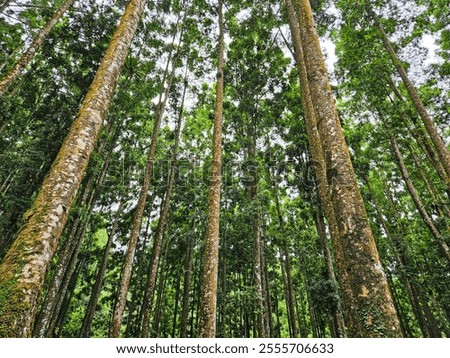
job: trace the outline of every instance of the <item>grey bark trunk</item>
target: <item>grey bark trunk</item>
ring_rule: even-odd
[[[105,247],[99,269],[97,273],[95,282],[83,321],[82,326],[80,333],[80,337],[84,338],[90,337],[90,331],[96,308],[98,300],[99,299],[103,284],[109,258],[113,240],[119,224],[119,220],[122,214],[123,209],[124,205],[123,201],[120,201],[119,206],[117,210],[115,219],[113,225],[109,234],[107,243]]]

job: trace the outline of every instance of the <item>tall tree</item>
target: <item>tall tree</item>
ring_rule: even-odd
[[[347,315],[354,315],[349,323],[349,336],[358,337],[398,337],[402,335],[399,322],[385,275],[383,271],[360,191],[358,187],[350,157],[340,123],[313,19],[312,10],[309,1],[303,0],[295,0],[294,4],[296,8],[299,19],[302,46],[309,87],[314,100],[313,105],[317,120],[317,126],[322,143],[328,182],[334,210],[338,223],[338,227],[343,256],[345,261],[345,267],[351,287],[353,301],[350,305],[344,301],[344,305]]]
[[[143,310],[143,319],[141,331],[141,336],[145,338],[149,336],[149,330],[151,310],[152,301],[155,288],[159,263],[161,247],[163,239],[166,221],[169,210],[172,193],[175,182],[176,169],[177,165],[180,137],[187,86],[188,82],[185,74],[184,83],[184,87],[179,112],[176,125],[174,142],[172,150],[171,164],[166,191],[161,209],[152,250],[152,255],[149,267],[146,288],[142,310]]]
[[[215,337],[216,329],[217,281],[218,277],[219,245],[219,231],[220,199],[222,179],[222,125],[223,103],[224,77],[223,64],[224,66],[224,47],[225,49],[224,31],[223,0],[218,0],[218,22],[219,28],[218,51],[216,94],[214,117],[213,141],[212,145],[213,151],[211,169],[211,177],[209,195],[208,220],[204,253],[201,296],[199,331],[198,336],[202,338],[210,338]]]
[[[89,90],[68,135],[65,140],[51,169],[43,183],[32,208],[24,215],[24,223],[0,267],[1,317],[0,336],[9,337],[29,337],[39,302],[39,297],[46,272],[56,250],[72,204],[100,132],[108,108],[113,96],[116,85],[146,2],[142,0],[130,0]]]

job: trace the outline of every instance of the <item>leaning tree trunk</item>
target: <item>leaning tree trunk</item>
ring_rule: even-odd
[[[344,259],[344,264],[352,295],[350,302],[344,302],[347,316],[351,317],[349,324],[349,336],[358,337],[401,337],[401,330],[399,321],[385,275],[381,265],[378,253],[353,168],[338,116],[314,22],[311,7],[308,0],[295,0],[296,9],[298,13],[304,60],[315,113],[317,118],[317,127],[321,139],[330,193],[339,231],[341,253]]]
[[[447,261],[450,262],[450,249],[447,244],[444,238],[440,232],[435,226],[433,221],[427,212],[413,184],[408,172],[398,145],[394,137],[389,133],[392,151],[395,157],[405,183],[412,199],[419,213],[435,240],[442,254]]]
[[[23,223],[13,244],[0,267],[0,304],[2,308],[0,316],[0,337],[27,337],[31,335],[31,330],[39,303],[39,297],[47,270],[60,240],[61,234],[68,218],[68,214],[96,143],[108,108],[113,96],[116,85],[146,2],[142,0],[130,0],[123,16],[76,118],[49,173],[45,179],[32,207],[24,216]]]
[[[224,33],[223,4],[222,0],[218,0],[219,33],[218,50],[218,61],[214,122],[213,139],[213,150],[211,179],[209,195],[208,220],[204,254],[203,273],[203,280],[201,290],[201,302],[199,316],[200,319],[198,336],[202,338],[211,338],[215,337],[216,331],[216,320],[218,261],[220,201],[221,184],[222,180],[221,174],[222,168],[222,124],[223,102],[224,75],[223,71],[224,57]]]
[[[7,91],[11,84],[15,81],[22,71],[30,62],[50,32],[65,13],[73,4],[76,0],[66,0],[58,9],[44,27],[40,30],[30,46],[24,53],[11,69],[0,81],[0,96],[4,95]],[[0,14],[4,7],[8,5],[9,1],[6,1],[0,8]]]
[[[450,186],[450,153],[438,131],[435,124],[425,107],[417,91],[408,76],[403,66],[398,58],[394,49],[378,17],[372,9],[369,1],[366,1],[367,9],[369,13],[381,35],[383,44],[404,84],[409,96],[421,119],[428,133],[441,161],[447,175],[447,186]]]
[[[166,220],[169,211],[171,196],[174,187],[176,170],[178,155],[183,114],[187,85],[187,81],[185,77],[184,84],[184,88],[175,133],[174,144],[172,150],[172,154],[171,167],[168,180],[167,188],[163,204],[161,208],[160,215],[155,235],[148,275],[143,305],[142,309],[143,313],[143,319],[141,333],[141,337],[145,338],[149,336],[150,319],[153,295],[154,293],[160,256],[161,247],[163,239]]]

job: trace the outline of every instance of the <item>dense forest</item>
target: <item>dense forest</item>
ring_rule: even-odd
[[[0,0],[0,337],[450,337],[450,0],[161,0],[157,1],[65,0]]]

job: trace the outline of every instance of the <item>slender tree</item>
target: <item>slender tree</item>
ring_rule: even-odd
[[[216,328],[217,283],[219,254],[218,250],[219,244],[219,230],[220,200],[222,177],[222,124],[223,102],[224,76],[223,68],[224,62],[224,46],[225,48],[224,35],[223,0],[218,0],[218,17],[219,29],[216,95],[214,115],[213,146],[213,151],[211,171],[211,178],[209,194],[208,220],[203,265],[203,278],[201,292],[201,298],[199,330],[198,337],[205,338],[210,338],[215,337]]]
[[[149,267],[145,295],[142,309],[143,311],[143,319],[141,331],[141,336],[145,338],[149,336],[149,330],[151,310],[151,304],[155,288],[160,255],[166,221],[169,210],[171,197],[175,181],[176,170],[180,137],[185,99],[187,87],[187,80],[185,76],[184,82],[184,86],[179,113],[175,131],[175,137],[172,152],[171,166],[168,179],[166,192],[161,210],[155,235],[155,239],[153,244],[152,255]]]
[[[31,209],[24,215],[23,224],[12,246],[8,252],[0,267],[0,297],[2,309],[0,317],[0,337],[26,337],[31,335],[31,330],[39,302],[39,296],[47,270],[57,247],[71,207],[82,178],[99,135],[107,111],[132,40],[139,23],[146,1],[142,0],[130,0],[122,18],[77,116],[65,140],[49,173],[45,179]]]
[[[6,74],[0,80],[0,96],[4,95],[12,84],[34,57],[35,53],[38,52],[40,47],[48,35],[61,18],[76,0],[66,0],[53,15],[51,19],[46,24],[38,33],[29,47],[20,58]],[[0,8],[0,12],[2,12],[4,6],[9,5],[7,0]]]
[[[382,41],[385,48],[391,58],[396,69],[401,78],[411,100],[419,115],[434,146],[447,175],[447,186],[450,186],[450,152],[439,133],[435,124],[425,107],[417,91],[408,76],[402,64],[398,58],[394,49],[381,23],[368,0],[366,0],[366,5],[368,12],[370,15],[381,35]]]

